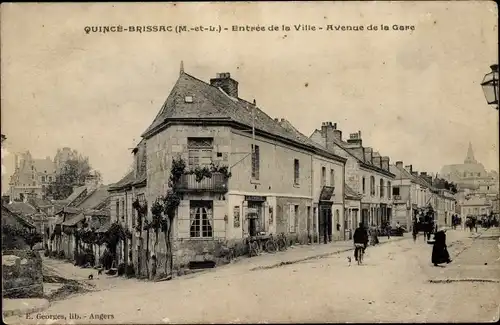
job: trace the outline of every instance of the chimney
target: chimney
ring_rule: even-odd
[[[416,176],[418,176],[418,172],[416,171],[411,171],[411,175]],[[411,170],[411,166],[410,164],[410,168]]]
[[[274,118],[275,123],[276,122],[279,122],[279,118]]]
[[[384,156],[381,158],[382,168],[385,170],[390,171],[389,166],[390,162],[390,158],[388,156]]]
[[[11,202],[10,197],[9,195],[3,195],[1,201],[2,199],[2,204],[5,204],[6,205],[10,203]]]
[[[238,82],[231,78],[230,73],[225,72],[227,73],[218,73],[216,74],[216,78],[210,79],[210,84],[215,87],[220,88],[228,95],[234,98],[238,98]]]
[[[376,166],[381,168],[382,166],[381,160],[381,156],[378,152],[374,152],[372,158],[372,163]]]
[[[427,172],[421,172],[420,175],[426,177],[427,177]]]
[[[347,139],[347,143],[355,145],[357,147],[361,147],[362,145],[361,131],[356,132],[358,133],[351,133],[348,140]]]
[[[367,162],[372,162],[373,157],[372,153],[373,155],[373,149],[370,147],[366,147],[364,151],[364,160]]]
[[[331,122],[322,122],[321,133],[322,136],[325,140],[325,144],[328,149],[333,150],[333,146],[335,137],[335,133],[334,124]],[[335,126],[336,128],[336,123]]]
[[[287,121],[283,118],[281,118],[281,123],[285,123]]]
[[[403,162],[401,161],[396,161],[396,167],[400,169],[404,168],[403,167]]]
[[[413,172],[412,165],[406,165],[405,168],[409,173],[413,175]]]

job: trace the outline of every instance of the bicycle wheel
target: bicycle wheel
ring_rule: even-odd
[[[265,248],[266,252],[271,253],[272,253],[276,252],[277,248],[277,246],[274,240],[267,240],[265,244]]]

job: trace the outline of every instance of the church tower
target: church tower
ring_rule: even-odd
[[[477,164],[477,162],[474,157],[473,148],[472,150],[472,145],[469,141],[469,145],[466,157],[464,161],[464,164]]]

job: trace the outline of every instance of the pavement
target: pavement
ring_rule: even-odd
[[[49,301],[46,299],[37,299],[33,298],[31,299],[2,299],[2,314],[4,318],[20,315],[24,315],[30,313],[34,313],[42,311],[49,307]]]
[[[218,268],[211,272],[181,277],[165,282],[126,281],[126,285],[118,285],[112,288],[73,297],[53,303],[38,319],[15,318],[11,323],[48,324],[46,317],[52,316],[51,324],[86,323],[192,323],[320,322],[488,322],[498,320],[498,307],[500,303],[500,284],[492,282],[456,282],[430,283],[430,279],[439,278],[446,279],[452,277],[456,265],[470,269],[485,263],[489,265],[498,258],[498,250],[487,248],[498,245],[498,241],[485,238],[495,237],[497,229],[472,234],[461,230],[447,231],[447,240],[453,263],[442,267],[434,267],[431,262],[432,246],[421,236],[414,242],[410,236],[392,239],[382,244],[367,249],[363,265],[348,264],[346,256],[352,256],[350,242],[303,246],[289,249],[273,256],[264,255],[247,259]]]

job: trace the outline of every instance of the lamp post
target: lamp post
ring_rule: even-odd
[[[496,109],[498,110],[499,96],[499,87],[498,89],[499,79],[498,64],[490,65],[491,71],[485,75],[481,84],[486,100],[489,105],[496,105]]]

